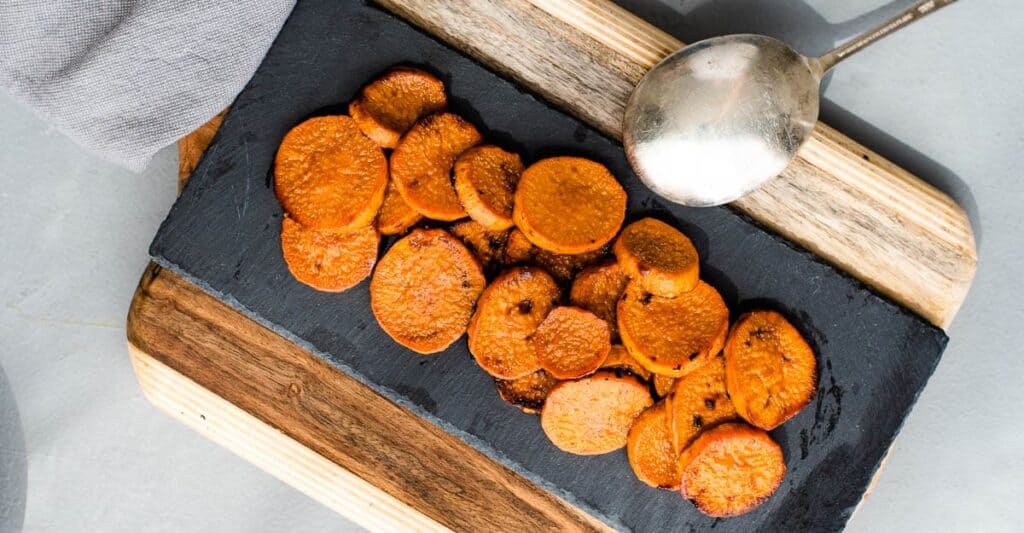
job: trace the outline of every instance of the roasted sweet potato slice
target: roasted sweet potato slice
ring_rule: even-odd
[[[533,414],[539,413],[546,398],[554,386],[560,381],[543,370],[539,370],[521,377],[511,380],[494,379],[500,397],[507,402],[517,407],[526,413]]]
[[[537,329],[534,338],[534,345],[537,359],[541,367],[557,379],[575,379],[596,371],[606,359],[611,348],[609,329],[606,322],[589,311],[574,307],[563,306],[552,309]]]
[[[378,211],[376,225],[382,235],[394,235],[404,232],[419,221],[423,217],[408,205],[401,196],[394,184],[393,180],[389,180],[382,205]]]
[[[318,290],[328,292],[340,292],[354,286],[370,275],[377,258],[380,239],[378,232],[371,225],[348,232],[339,232],[305,228],[286,215],[282,221],[281,242],[284,259],[291,273],[297,280]]]
[[[626,444],[628,432],[636,417],[653,403],[646,385],[635,376],[602,370],[578,380],[561,382],[552,389],[548,396],[541,413],[541,424],[543,430],[553,444],[561,450],[578,455],[597,455],[617,450]]]
[[[464,151],[480,143],[482,138],[474,126],[456,115],[449,113],[438,113],[425,117],[415,124],[401,140],[391,155],[391,175],[402,197],[411,208],[428,218],[444,221],[454,221],[467,215],[458,198],[451,177],[453,163]]]
[[[559,254],[539,249],[534,257],[534,263],[549,272],[560,283],[569,284],[577,274],[585,268],[602,260],[607,254],[606,248],[594,251],[571,255]]]
[[[613,342],[618,339],[618,330],[615,312],[618,300],[630,279],[617,263],[612,261],[584,269],[575,278],[570,289],[570,302],[574,305],[589,311],[608,322]]]
[[[487,373],[496,378],[509,380],[518,378],[540,370],[533,344],[533,338],[537,328],[547,315],[558,304],[560,289],[550,275],[540,269],[529,267],[517,267],[501,273],[486,288],[480,298],[468,329],[469,349],[477,362]]]
[[[471,218],[490,230],[495,231],[509,230],[513,225],[512,214],[514,191],[524,167],[519,156],[495,146],[487,145],[472,148],[463,153],[454,164],[454,182],[458,198]]]
[[[718,292],[707,283],[701,282],[692,290],[672,299],[656,296],[645,290],[639,282],[631,280],[619,301],[617,309],[617,317],[622,343],[637,360],[653,373],[673,377],[681,377],[704,363],[719,352],[723,346],[728,327],[728,309]]]
[[[517,187],[514,200],[513,219],[531,242],[542,249],[561,254],[577,254],[598,250],[614,238],[622,224],[625,215],[626,193],[612,174],[603,165],[586,159],[574,157],[553,157],[536,162],[524,171]]]
[[[677,460],[678,456],[673,449],[668,427],[668,417],[665,402],[659,402],[645,411],[636,418],[628,434],[626,447],[628,459],[634,473],[639,480],[653,487],[674,490],[678,489],[680,484],[680,474]]]
[[[580,272],[585,268],[594,264],[607,255],[606,248],[580,254],[559,254],[538,248],[529,241],[521,230],[514,228],[509,234],[505,254],[505,265],[535,265],[540,267],[550,274],[560,283],[568,283]]]
[[[346,231],[370,225],[383,201],[387,182],[388,168],[382,149],[360,132],[351,118],[344,116],[325,116],[312,118],[296,126],[286,134],[276,154],[274,170],[274,182],[275,192],[285,211],[306,228]]]
[[[667,400],[669,408],[669,425],[673,440],[674,449],[678,453],[685,449],[701,432],[718,424],[737,420],[737,414],[726,390],[726,375],[724,358],[719,355],[711,359],[705,364],[677,380]]]
[[[743,316],[737,321],[729,335],[724,349],[727,387],[739,415],[753,425],[766,430],[773,429],[795,415],[810,402],[815,393],[817,380],[816,358],[814,352],[795,327],[776,311],[753,311]]]
[[[505,264],[509,266],[532,264],[535,255],[538,249],[534,246],[518,228],[514,228],[510,231],[505,250]]]
[[[365,135],[384,148],[394,148],[398,143],[401,136],[421,117],[444,109],[448,105],[443,83],[435,77],[418,69],[406,67],[397,67],[390,70],[363,88],[358,98],[349,103],[349,113],[356,122]]]
[[[696,439],[679,457],[682,495],[692,501],[701,512],[713,517],[729,517],[741,515],[752,510],[762,503],[776,491],[787,471],[782,449],[762,430],[741,423],[721,425],[706,432]]]
[[[465,332],[475,304],[485,285],[485,279],[478,261],[458,239],[441,229],[417,229],[395,243],[380,260],[374,272],[370,286],[370,301],[372,310],[382,328],[397,342],[421,354],[435,353],[444,350]]]
[[[654,295],[673,298],[693,289],[699,281],[699,267],[697,251],[687,237],[671,226],[661,221],[651,218],[645,218],[628,225],[624,228],[615,242],[613,249],[619,263],[628,275],[639,282],[643,288]]]
[[[635,360],[621,344],[612,345],[608,355],[601,367],[602,369],[615,370],[624,370],[646,381],[651,379],[652,374]]]
[[[677,378],[668,377],[661,375],[654,375],[652,382],[653,394],[656,399],[660,399],[664,398],[670,394]]]
[[[474,220],[463,220],[451,225],[450,230],[453,234],[461,239],[474,253],[480,261],[486,272],[493,272],[493,269],[501,265],[504,261],[505,246],[508,236],[508,231],[490,231]]]

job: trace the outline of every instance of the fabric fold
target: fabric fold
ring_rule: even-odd
[[[98,155],[139,172],[159,149],[178,140],[226,108],[251,78],[293,7],[294,0],[207,1],[197,0],[10,0],[0,3],[0,86],[80,145]]]

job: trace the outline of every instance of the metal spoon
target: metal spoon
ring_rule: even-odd
[[[623,139],[628,159],[641,180],[659,195],[677,203],[693,206],[721,205],[743,196],[779,174],[789,163],[815,127],[819,111],[820,81],[827,70],[877,40],[957,0],[921,0],[893,19],[818,58],[805,57],[778,40],[766,36],[745,34],[716,37],[689,45],[667,57],[647,73],[632,93],[625,111]]]

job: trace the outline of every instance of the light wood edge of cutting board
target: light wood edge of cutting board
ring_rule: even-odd
[[[532,530],[605,531],[610,529],[593,516],[544,489],[431,422],[386,399],[366,385],[249,318],[171,272],[151,263],[144,273],[130,307],[126,330],[137,375],[148,397],[162,409],[359,524],[377,530],[432,529],[437,524],[457,530]],[[371,502],[375,512],[337,503],[359,492],[360,502]],[[310,477],[312,473],[327,468],[329,481]],[[158,361],[163,367],[138,365],[147,358]],[[215,399],[234,405],[231,410]],[[176,374],[160,372],[165,366]],[[256,435],[267,440],[255,443]]]
[[[450,531],[449,529],[291,438],[279,430],[265,423],[162,363],[129,342],[128,347],[130,360],[140,387],[146,398],[163,412],[214,442],[355,523],[371,531]]]
[[[821,122],[796,159],[782,175],[732,206],[775,232],[804,247],[940,327],[947,328],[965,298],[977,268],[977,252],[968,216],[950,197]],[[472,2],[450,2],[446,0],[375,0],[378,4],[509,77],[615,139],[621,138],[621,115],[633,87],[648,69],[683,43],[608,0],[476,0]]]

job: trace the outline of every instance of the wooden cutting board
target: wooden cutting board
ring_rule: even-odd
[[[152,267],[141,283],[128,320],[132,359],[145,394],[163,409],[359,523],[375,529],[452,527],[456,529],[526,528],[605,528],[603,523],[442,430],[376,394],[373,390],[167,271]],[[941,327],[952,318],[970,283],[976,262],[970,230],[962,211],[945,196],[821,124],[814,140],[783,178],[737,208],[825,258]],[[606,2],[383,2],[386,6],[617,139],[617,117],[633,82],[658,59],[679,43]],[[183,168],[192,166],[184,149]]]

